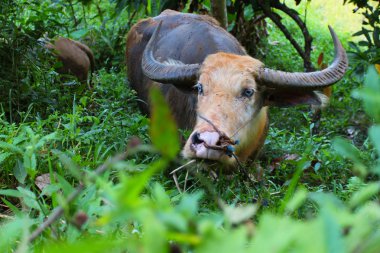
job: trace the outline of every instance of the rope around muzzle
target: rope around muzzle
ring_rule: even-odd
[[[235,154],[234,155],[235,150],[234,146],[239,144],[241,142],[238,140],[234,140],[221,131],[208,119],[199,114],[197,114],[199,118],[200,118],[205,121],[213,127],[216,132],[220,135],[219,141],[220,145],[210,145],[203,141],[203,145],[208,149],[223,151],[227,156],[237,158]]]
[[[203,144],[206,148],[216,150],[224,151],[227,156],[232,157],[236,160],[239,169],[247,179],[248,179],[257,195],[261,201],[262,197],[255,185],[255,183],[251,178],[241,162],[239,160],[235,153],[235,149],[234,145],[238,145],[239,144],[239,140],[234,140],[222,132],[208,119],[199,114],[196,115],[203,120],[204,120],[213,127],[216,132],[220,135],[220,140],[218,141],[222,144],[220,145],[208,145],[208,144],[204,142]],[[237,132],[235,132],[233,136],[242,129],[241,127]],[[247,122],[247,123],[252,120],[252,119]],[[243,127],[246,125],[245,123]]]

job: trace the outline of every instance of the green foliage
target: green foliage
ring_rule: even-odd
[[[350,57],[351,63],[354,67],[354,73],[360,76],[363,76],[369,66],[373,64],[380,64],[380,3],[375,1],[350,0],[349,2],[355,3],[363,16],[363,18],[361,30],[352,35],[355,37],[360,37],[360,41],[356,42],[350,42],[349,45],[351,48]]]
[[[5,66],[1,57],[1,70],[2,86],[24,83],[28,89],[24,90],[15,86],[4,94],[0,116],[0,252],[7,252],[277,252],[379,252],[379,239],[380,209],[378,200],[380,185],[379,75],[373,67],[368,69],[363,88],[353,91],[353,97],[362,99],[364,109],[349,96],[351,87],[362,84],[351,77],[338,83],[331,107],[327,108],[322,119],[319,134],[310,134],[315,127],[306,107],[291,110],[272,109],[272,119],[263,159],[251,165],[246,165],[251,177],[255,177],[256,192],[244,176],[232,170],[233,175],[215,174],[211,165],[203,173],[201,162],[178,176],[179,184],[188,184],[184,193],[179,192],[166,171],[183,162],[177,157],[179,149],[178,133],[162,96],[156,89],[151,92],[152,111],[151,120],[138,113],[136,94],[125,86],[125,71],[120,65],[123,58],[124,36],[135,20],[155,13],[168,2],[143,1],[18,1],[0,1],[0,20],[6,29],[0,31],[1,54],[12,58],[17,65]],[[99,67],[93,77],[95,88],[78,93],[75,89],[55,85],[60,82],[51,66],[49,57],[38,63],[33,57],[27,62],[24,57],[35,52],[34,40],[47,31],[50,37],[59,34],[85,40],[94,49]],[[268,50],[267,64],[278,68],[293,69],[299,60],[286,43]],[[63,207],[63,214],[34,241],[28,244],[29,234],[50,217],[59,206]],[[332,52],[329,35],[321,32],[314,43],[325,52]],[[33,94],[33,104],[16,102],[16,90],[22,95]],[[308,19],[311,29],[319,32],[321,19]],[[129,155],[125,160],[110,163],[109,158],[125,152]],[[84,188],[73,201],[67,200],[80,184]],[[272,38],[281,41],[280,32],[273,27],[269,27]],[[98,175],[93,171],[100,166],[109,168],[104,174]],[[251,16],[254,9],[246,9],[244,15]],[[45,88],[43,96],[36,94]],[[368,114],[369,120],[364,115],[363,109]],[[352,128],[353,135],[346,132]],[[342,136],[331,141],[337,135]]]
[[[173,159],[177,154],[179,150],[179,143],[177,139],[173,137],[177,132],[177,128],[175,124],[169,108],[166,104],[163,96],[160,92],[158,88],[151,90],[151,99],[153,106],[151,113],[151,121],[150,134],[152,139],[152,143],[158,148],[163,156],[169,159]]]

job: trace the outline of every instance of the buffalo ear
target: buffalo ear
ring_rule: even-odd
[[[279,90],[278,88],[273,90],[267,90],[264,95],[264,105],[267,106],[289,107],[302,104],[314,105],[323,106],[328,102],[328,97],[321,93],[317,91],[299,91],[283,89]]]

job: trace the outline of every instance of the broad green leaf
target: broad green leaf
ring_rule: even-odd
[[[22,149],[21,149],[15,145],[11,144],[6,142],[0,141],[0,149],[2,149],[10,151],[17,154],[21,154],[23,153]]]
[[[27,173],[33,178],[37,172],[36,171],[37,161],[35,153],[25,152],[23,156],[23,166]]]
[[[342,235],[342,228],[338,223],[336,219],[327,207],[321,209],[320,214],[320,218],[323,224],[323,231],[321,231],[324,237],[326,247],[326,251],[325,252],[337,253],[341,253],[348,252],[345,250],[345,246]],[[309,246],[312,247],[312,245]]]
[[[324,238],[322,231],[323,228],[321,222],[311,221],[298,222],[298,220],[294,220],[287,216],[276,216],[269,214],[262,214],[254,233],[254,237],[249,246],[247,252],[272,252],[285,253],[289,252],[298,253],[316,253],[327,252],[326,249]]]
[[[116,252],[128,252],[128,243],[124,240],[116,239],[111,237],[108,235],[106,236],[97,236],[85,237],[75,241],[71,241],[59,242],[52,240],[50,242],[40,245],[39,245],[37,252],[54,253],[84,253],[89,252],[93,253]]]
[[[380,125],[374,125],[373,127],[372,125],[368,131],[369,136],[374,146],[377,151],[379,158],[380,156]]]
[[[55,174],[55,176],[59,184],[63,191],[64,196],[66,196],[66,197],[74,191],[74,188],[65,178],[58,174]]]
[[[161,210],[171,209],[171,206],[170,198],[165,191],[165,189],[159,183],[155,183],[153,187],[153,192],[152,196],[156,204],[157,205],[158,205]]]
[[[4,152],[6,153],[0,153],[0,166],[2,163],[3,162],[12,154],[10,153]]]
[[[1,198],[5,205],[17,216],[23,216],[23,212],[18,208],[10,202],[4,198]],[[20,196],[21,198],[21,193]]]
[[[38,149],[42,147],[47,142],[52,140],[56,140],[57,139],[57,135],[59,135],[55,132],[52,133],[47,135],[41,138],[35,146],[36,149]]]
[[[153,212],[146,212],[143,222],[144,230],[144,234],[141,241],[143,250],[143,252],[151,252],[164,253],[168,252],[168,248],[169,244],[167,242],[166,237],[167,229],[155,216]]]
[[[9,222],[4,223],[0,224],[0,252],[16,252],[12,249],[20,244],[20,240],[21,238],[33,223],[31,220],[25,217],[17,217],[17,218]]]
[[[279,208],[279,212],[283,214],[287,205],[287,204],[293,195],[295,191],[298,184],[300,178],[303,172],[303,170],[311,166],[311,162],[304,159],[300,161],[299,161],[297,165],[297,168],[291,179],[289,186],[283,199],[280,207]]]
[[[297,210],[303,205],[307,198],[307,194],[308,194],[307,190],[303,188],[301,188],[297,190],[294,195],[287,204],[285,209],[287,213],[291,214]]]
[[[187,194],[188,193],[183,194],[180,203],[176,206],[176,210],[186,217],[189,218],[194,217],[198,212],[199,206],[199,202],[202,197],[203,193],[201,192],[195,192],[197,193]]]
[[[123,179],[122,184],[122,189],[118,191],[119,197],[119,202],[127,208],[132,208],[138,206],[141,200],[139,196],[146,186],[153,175],[167,166],[167,161],[161,159],[156,161],[150,165],[147,169],[139,174],[132,177],[128,177]]]
[[[57,155],[59,159],[62,163],[65,168],[71,173],[71,175],[80,180],[82,177],[83,176],[79,167],[73,160],[64,153],[58,150],[53,150],[53,154]]]
[[[151,119],[150,134],[154,145],[160,152],[163,156],[169,159],[173,159],[177,154],[180,148],[178,138],[178,132],[174,120],[172,116],[169,108],[163,96],[158,88],[152,87],[150,93],[150,97],[152,105],[151,114]]]
[[[353,161],[355,165],[354,169],[358,172],[360,173],[360,175],[364,176],[368,173],[367,170],[360,157],[360,151],[352,144],[347,140],[340,137],[336,137],[333,141],[333,147],[340,155]]]
[[[31,191],[25,188],[21,187],[17,187],[17,189],[22,195],[22,199],[24,203],[24,204],[30,208],[37,209],[35,210],[40,210],[40,207],[36,199],[36,195]]]
[[[25,179],[27,175],[27,172],[21,159],[17,159],[16,162],[15,166],[13,170],[13,173],[18,182],[22,184],[25,182]]]
[[[204,237],[201,243],[195,252],[202,253],[212,253],[210,252],[225,253],[238,252],[240,253],[249,252],[247,249],[247,232],[244,227],[240,227],[240,228],[233,230],[226,231],[220,230],[215,231],[215,233],[207,235],[207,237]],[[261,251],[256,251],[259,252]]]
[[[77,30],[71,33],[71,37],[77,40],[84,37],[89,31],[86,29],[81,29]]]
[[[357,90],[353,92],[353,96],[357,98],[363,99],[364,106],[366,111],[370,116],[374,118],[375,122],[380,123],[380,75],[378,74],[374,65],[369,66],[369,67],[364,80],[365,86],[363,89]]]
[[[380,184],[378,183],[371,183],[366,186],[365,186],[357,192],[354,193],[349,202],[350,207],[353,208],[358,206],[362,204],[371,198],[377,195],[377,194],[380,190]]]
[[[7,189],[3,190],[0,190],[0,195],[8,196],[12,197],[16,197],[18,198],[23,196],[19,191],[12,189]]]
[[[333,146],[336,151],[341,155],[344,157],[348,158],[353,161],[356,162],[361,162],[360,157],[360,151],[352,144],[347,140],[340,137],[338,137],[333,140]]]

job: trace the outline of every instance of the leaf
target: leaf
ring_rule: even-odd
[[[360,48],[357,46],[358,45],[352,42],[348,42],[348,46],[353,49],[357,52],[361,52]]]
[[[73,160],[64,153],[58,150],[53,150],[53,154],[57,155],[60,161],[67,170],[68,171],[72,174],[71,175],[80,180],[82,178],[82,174],[80,169],[78,165]]]
[[[28,189],[21,187],[17,187],[17,189],[22,195],[22,199],[25,205],[29,207],[34,209],[39,210],[41,209],[36,199],[36,195],[31,191]]]
[[[359,90],[355,90],[352,94],[353,97],[362,99],[363,101],[365,110],[368,115],[374,118],[375,122],[380,123],[380,76],[377,72],[374,65],[370,65],[368,69],[364,81],[365,87]]]
[[[19,191],[12,189],[6,189],[4,190],[0,190],[0,195],[8,196],[13,197],[18,197],[16,198],[22,197],[22,195]]]
[[[379,48],[380,46],[380,28],[378,27],[374,27],[373,36],[374,43],[377,48]]]
[[[27,173],[23,163],[20,159],[17,159],[16,162],[16,164],[13,170],[13,173],[18,182],[22,184],[25,182],[25,179],[27,175]]]
[[[3,198],[1,198],[2,200],[9,209],[17,216],[22,216],[23,214],[23,212],[21,211],[14,205],[10,202]]]
[[[227,205],[223,207],[224,214],[231,224],[238,224],[248,220],[253,217],[257,210],[257,206],[250,204],[246,204],[248,205],[235,207]]]
[[[156,161],[149,166],[146,170],[139,174],[132,177],[126,177],[122,183],[122,189],[118,193],[119,202],[126,208],[130,208],[135,207],[142,201],[138,197],[144,189],[153,175],[157,172],[161,170],[166,167],[168,162],[162,159]]]
[[[72,38],[77,40],[84,37],[89,31],[86,29],[80,29],[78,30],[77,30],[71,33],[71,36]]]
[[[3,162],[12,154],[10,153],[4,152],[6,153],[0,153],[0,166],[2,163]]]
[[[14,252],[16,251],[11,248],[15,249],[14,247],[18,246],[19,247],[21,243],[19,242],[22,240],[22,236],[25,235],[33,223],[31,220],[26,217],[19,217],[11,221],[0,224],[0,252]],[[27,252],[27,250],[23,251],[19,250],[21,248],[17,248],[17,252]]]
[[[300,208],[302,204],[306,201],[307,195],[308,193],[306,189],[302,188],[300,188],[300,189],[296,191],[294,195],[287,204],[285,209],[286,211],[286,213],[290,214],[294,212]]]
[[[357,163],[361,163],[360,154],[359,150],[352,144],[345,139],[344,139],[340,137],[336,137],[333,141],[333,148],[341,155],[346,158],[348,158],[353,161]]]
[[[195,192],[197,193],[187,194],[183,194],[180,202],[178,206],[176,206],[176,210],[186,217],[189,218],[193,217],[197,214],[199,207],[199,202],[202,197],[203,193],[201,192]]]
[[[357,44],[359,44],[359,46],[368,47],[370,46],[369,42],[365,41],[361,41]]]
[[[23,156],[23,166],[25,171],[26,169],[27,174],[29,174],[32,178],[34,177],[36,173],[36,169],[37,163],[36,157],[34,153],[25,152]]]
[[[326,252],[342,253],[346,252],[345,249],[345,245],[342,234],[342,229],[336,218],[333,214],[330,209],[326,208],[322,208],[320,213],[320,217],[322,221],[323,225],[323,231],[321,231],[324,236],[324,237],[326,244],[326,248],[327,246]]]
[[[378,73],[380,74],[380,64],[375,64],[375,67]]]
[[[10,151],[17,154],[23,154],[22,149],[21,149],[15,145],[11,144],[6,142],[0,141],[0,149],[2,149]]]
[[[154,145],[160,152],[163,156],[169,159],[173,159],[178,153],[180,148],[178,138],[178,133],[176,125],[164,98],[159,89],[153,86],[150,92],[150,97],[152,105],[151,113],[152,111],[151,119],[150,134]]]
[[[57,138],[57,133],[55,132],[52,133],[47,135],[41,138],[35,146],[36,149],[38,149],[42,147],[47,142],[52,140],[56,140]]]
[[[369,136],[373,144],[377,151],[378,155],[379,158],[380,156],[380,125],[373,125],[375,126],[371,126],[368,131]]]
[[[304,159],[300,161],[299,161],[297,165],[297,168],[291,180],[288,188],[282,202],[280,207],[279,208],[279,213],[284,213],[286,207],[290,199],[293,195],[295,191],[300,178],[303,172],[303,170],[311,166],[311,162]]]
[[[323,62],[324,57],[324,53],[322,51],[318,57],[317,63],[319,67],[320,66],[321,66]]]
[[[74,188],[65,178],[58,174],[55,174],[55,176],[58,182],[62,189],[64,196],[66,197],[74,191]]]
[[[369,184],[361,189],[357,192],[354,193],[350,200],[349,205],[352,208],[354,208],[362,204],[369,199],[377,195],[377,194],[380,190],[380,184],[376,182],[377,183],[373,183]]]
[[[220,253],[243,252],[248,252],[246,248],[247,246],[247,231],[242,227],[238,227],[240,228],[234,230],[230,230],[228,233],[224,231],[216,231],[213,233],[207,235],[207,239],[203,239],[201,243],[195,252],[202,253],[206,253],[215,252]],[[261,252],[259,251],[249,251],[252,252]]]

